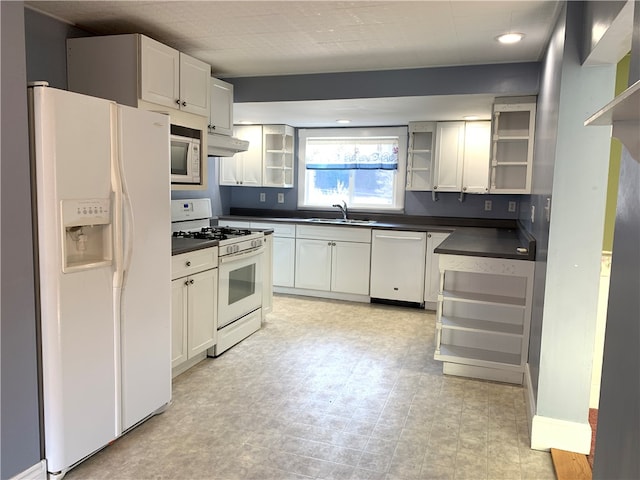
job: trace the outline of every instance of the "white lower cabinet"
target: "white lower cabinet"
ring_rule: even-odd
[[[436,325],[436,349],[434,358],[443,362],[443,373],[513,383],[522,384],[528,349],[533,285],[534,263],[529,261],[456,255],[439,255],[440,279]]]
[[[426,232],[383,230],[373,229],[372,234],[371,279],[370,296],[376,298],[419,303],[423,304],[424,290],[426,238]]]
[[[433,251],[451,234],[445,232],[427,232],[426,253],[425,288],[424,295],[425,308],[436,310],[437,305],[439,288],[440,275],[438,259],[440,255]]]
[[[271,223],[267,222],[251,222],[251,228],[272,229],[273,245],[272,243],[273,267],[273,275],[272,279],[274,287],[294,287],[295,262],[295,245],[296,225],[284,223],[276,222]]]
[[[216,343],[217,321],[217,289],[218,279],[217,262],[218,258],[217,246],[178,255],[172,256],[172,365],[175,374],[176,369],[204,352]]]
[[[357,295],[369,295],[370,256],[371,252],[370,229],[363,228],[299,225],[297,229],[295,267],[295,288],[315,290]]]

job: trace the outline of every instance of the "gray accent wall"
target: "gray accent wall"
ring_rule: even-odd
[[[234,85],[234,101],[239,103],[248,102],[262,102],[364,98],[435,95],[474,94],[482,93],[500,96],[535,95],[538,91],[539,64],[536,62],[522,63],[445,67],[378,71],[272,76],[224,78]]]
[[[0,6],[1,28],[1,112],[2,117],[1,166],[1,292],[1,422],[0,475],[2,479],[10,478],[37,464],[41,459],[38,372],[38,351],[36,337],[36,307],[35,303],[30,185],[24,28],[24,3],[1,1]]]
[[[633,158],[627,149],[623,148],[616,215],[605,343],[593,479],[640,479],[640,456],[637,449],[640,444],[640,158]],[[629,86],[640,80],[640,1],[635,1],[635,8]]]
[[[520,207],[519,218],[522,223],[536,239],[536,260],[534,280],[534,291],[529,348],[529,365],[531,376],[531,386],[536,398],[537,394],[541,347],[542,319],[544,301],[549,235],[549,222],[531,222],[531,206],[539,212],[544,210],[546,199],[552,198],[553,178],[557,139],[558,119],[558,112],[560,100],[561,70],[565,41],[566,6],[561,10],[543,60],[540,81],[540,91],[538,96],[532,186],[532,194],[528,197],[523,197]]]

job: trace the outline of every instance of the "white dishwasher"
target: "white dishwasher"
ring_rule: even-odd
[[[425,263],[426,247],[426,232],[385,230],[373,229],[372,236],[370,296],[374,298],[410,302],[423,304],[424,296]]]

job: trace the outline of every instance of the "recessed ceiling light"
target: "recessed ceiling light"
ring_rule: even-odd
[[[349,124],[350,122],[350,120],[346,119],[340,119],[336,120],[337,123],[342,124]]]
[[[466,115],[468,116],[463,116],[463,119],[466,120],[470,121],[479,120],[480,117],[477,115]]]
[[[503,34],[496,37],[496,40],[504,44],[511,44],[516,43],[520,41],[524,38],[525,35],[521,33],[511,32],[509,33]]]

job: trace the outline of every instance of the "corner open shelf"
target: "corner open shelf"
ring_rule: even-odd
[[[625,146],[636,160],[640,162],[640,80],[633,84],[604,107],[590,117],[585,122],[585,126],[598,126],[613,125],[613,136],[619,139]]]
[[[531,313],[534,265],[532,261],[441,254],[439,259],[440,277],[436,325],[436,347],[434,358],[443,362],[443,373],[519,384],[523,382],[524,369],[527,358]]]

